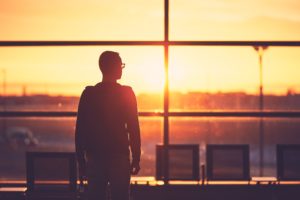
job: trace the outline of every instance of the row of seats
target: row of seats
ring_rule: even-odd
[[[77,177],[76,158],[75,153],[59,152],[27,152],[26,158],[27,174],[27,194],[30,199],[39,199],[41,194],[45,195],[50,198],[54,195],[65,195],[72,198],[78,195],[77,182]],[[201,168],[202,180],[245,180],[249,181],[251,179],[250,174],[249,145],[206,145],[206,166]],[[200,180],[199,157],[199,145],[187,144],[184,145],[176,144],[166,146],[162,145],[156,145],[156,180]],[[277,176],[278,180],[300,180],[300,145],[277,145]],[[51,191],[48,195],[46,191]]]
[[[251,180],[250,171],[250,164],[249,145],[208,144],[206,147],[206,166],[202,165],[202,180],[216,180],[220,181],[225,180]],[[199,145],[184,145],[176,144],[167,146],[157,145],[156,150],[156,156],[157,160],[156,165],[156,180],[200,180],[199,165]],[[285,145],[281,144],[276,146],[277,152],[277,181],[286,180],[284,181],[300,180],[300,145]]]

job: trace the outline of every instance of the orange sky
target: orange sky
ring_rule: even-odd
[[[0,40],[163,40],[163,0],[144,1],[136,0],[105,0],[67,1],[53,0],[49,1],[31,0],[0,0],[0,21],[1,25]],[[132,85],[136,92],[163,92],[163,47],[101,47],[0,47],[0,69],[5,69],[7,75],[8,93],[14,93],[21,94],[24,87],[28,93],[42,93],[79,95],[85,85],[94,84],[101,79],[97,64],[98,57],[101,52],[107,49],[119,51],[126,65],[121,83]],[[170,0],[170,40],[300,40],[300,1],[292,0],[209,0]],[[170,47],[170,90],[184,91],[242,91],[257,93],[258,89],[258,57],[252,47]],[[300,47],[285,48],[281,47],[272,47],[265,52],[264,61],[264,75],[265,91],[269,93],[285,93],[289,87],[300,92],[299,68],[300,64]],[[1,81],[4,74],[0,74]]]

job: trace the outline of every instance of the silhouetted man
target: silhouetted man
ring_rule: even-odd
[[[139,163],[140,159],[140,132],[138,118],[136,98],[134,93],[130,87],[118,84],[117,80],[121,78],[124,66],[118,52],[106,51],[101,54],[99,60],[99,64],[103,77],[102,81],[94,86],[90,86],[86,87],[81,96],[79,104],[75,136],[76,150],[79,169],[80,181],[82,182],[85,175],[87,175],[88,185],[88,200],[104,200],[106,197],[106,189],[109,182],[110,185],[112,200],[129,200],[129,194],[130,174],[136,175],[140,169]],[[131,151],[132,159],[131,164],[129,157]]]

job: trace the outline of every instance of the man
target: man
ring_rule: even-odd
[[[141,146],[136,97],[134,93],[130,87],[121,85],[116,82],[122,77],[122,70],[125,66],[117,52],[109,51],[105,51],[100,55],[99,62],[99,66],[102,73],[102,81],[94,86],[90,86],[86,87],[81,96],[78,109],[75,137],[76,150],[79,169],[80,182],[83,182],[84,177],[87,176],[88,184],[88,200],[102,200],[106,199],[106,189],[109,182],[111,192],[111,196],[112,200],[129,200],[129,194],[130,174],[134,175],[138,173],[140,169],[139,165],[141,152],[140,147]],[[132,158],[130,163],[129,154],[130,156],[129,148],[131,151]]]

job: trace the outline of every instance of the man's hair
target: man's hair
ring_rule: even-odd
[[[99,60],[99,65],[100,69],[103,74],[109,74],[117,65],[121,63],[121,59],[118,52],[110,51],[105,51],[100,55]]]

